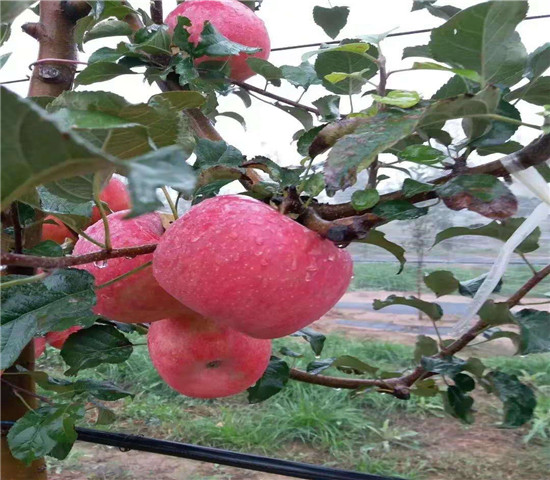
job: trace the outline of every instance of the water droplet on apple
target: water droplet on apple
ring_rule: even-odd
[[[264,258],[260,261],[260,262],[262,266],[267,266],[269,263],[268,259]]]
[[[94,262],[94,266],[101,269],[107,267],[108,263],[108,261],[106,260],[102,260],[100,261]]]

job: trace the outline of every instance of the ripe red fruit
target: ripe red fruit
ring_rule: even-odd
[[[108,286],[96,290],[97,301],[94,312],[116,321],[128,323],[153,322],[188,310],[159,286],[153,275],[151,267],[147,267]],[[159,214],[153,213],[130,219],[123,219],[129,211],[122,211],[108,215],[111,241],[113,248],[137,246],[157,243],[164,231]],[[131,258],[115,258],[75,267],[89,271],[95,277],[96,285],[101,285],[152,260],[152,253]],[[79,255],[99,251],[100,247],[91,243],[83,238],[79,238],[72,254]],[[104,228],[101,219],[84,232],[99,242],[104,242]]]
[[[34,339],[34,343],[35,359],[39,358],[44,352],[45,351],[46,343],[46,338],[44,337],[35,337]]]
[[[102,191],[99,196],[102,201],[108,204],[109,208],[113,212],[130,209],[130,198],[127,188],[123,182],[116,178],[112,178]],[[55,221],[55,225],[50,223],[44,223],[42,227],[42,241],[51,240],[57,243],[62,244],[67,237],[75,241],[78,237],[59,219],[52,215],[48,215],[45,220]],[[92,215],[90,224],[97,222],[101,217],[98,207],[94,206],[92,210]]]
[[[148,334],[148,343],[149,353],[154,366],[165,382],[175,390],[187,396],[199,398],[209,398],[229,396],[243,391],[252,385],[261,377],[269,362],[271,351],[271,341],[255,339],[221,326],[197,314],[193,314],[158,321],[151,325]]]
[[[49,345],[55,348],[60,349],[62,348],[65,342],[70,335],[82,329],[82,327],[78,326],[74,326],[62,331],[52,332],[48,332],[45,339]]]
[[[198,43],[205,21],[209,21],[218,31],[230,40],[246,46],[263,48],[260,52],[252,55],[241,53],[240,55],[220,58],[215,58],[206,56],[198,58],[196,64],[206,61],[218,60],[222,61],[228,60],[231,70],[230,77],[236,80],[242,81],[247,79],[255,74],[246,63],[246,59],[252,56],[264,59],[269,58],[270,48],[270,41],[268,33],[262,20],[256,16],[254,12],[237,0],[188,0],[178,5],[167,17],[165,23],[173,30],[177,24],[177,17],[182,16],[189,18],[192,24],[189,29],[191,42]]]
[[[60,244],[64,243],[65,239],[68,238],[74,240],[77,238],[75,234],[69,230],[61,220],[52,215],[45,216],[45,220],[56,222],[55,224],[49,223],[42,223],[42,241],[51,240],[55,242]]]
[[[280,214],[265,203],[243,196],[228,195],[205,200],[175,222],[161,239],[155,252],[153,265],[155,277],[163,288],[190,308],[231,328],[257,338],[275,338],[290,334],[318,319],[333,307],[348,287],[352,273],[352,260],[348,253],[296,222]]]
[[[129,209],[131,207],[129,194],[126,186],[122,181],[117,178],[112,178],[99,195],[100,200],[106,203],[112,212],[115,212]],[[96,222],[101,218],[99,210],[97,206],[94,206],[92,210],[92,218],[91,222],[92,224]]]

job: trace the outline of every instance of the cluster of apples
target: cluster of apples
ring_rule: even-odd
[[[131,258],[121,257],[79,266],[92,274],[98,286],[152,261],[152,268],[144,268],[96,291],[97,301],[94,312],[116,321],[127,323],[149,323],[148,346],[151,359],[160,376],[173,388],[184,395],[203,398],[227,396],[243,391],[259,379],[268,365],[271,353],[271,339],[288,335],[320,318],[334,305],[347,289],[352,273],[352,262],[348,253],[263,202],[239,195],[226,195],[209,199],[193,207],[165,231],[160,214],[152,213],[126,219],[128,211],[115,212],[107,216],[113,249],[157,243],[156,252]],[[76,243],[73,254],[80,255],[98,251],[98,246],[81,237]],[[98,242],[104,242],[104,223],[100,219],[84,232]],[[47,338],[50,344],[61,347],[66,338],[79,327],[67,331],[48,333]]]
[[[89,271],[95,278],[96,285],[101,285],[127,273],[133,273],[96,291],[97,302],[93,312],[113,320],[126,323],[149,323],[148,348],[153,364],[166,383],[184,395],[202,398],[220,397],[239,393],[255,383],[265,371],[271,355],[271,339],[291,334],[321,317],[336,303],[348,287],[352,273],[352,262],[348,253],[262,202],[244,196],[228,195],[205,200],[176,221],[165,232],[160,214],[154,213],[128,219],[129,198],[123,183],[113,178],[100,197],[112,211],[108,218],[113,249],[158,243],[155,253],[128,258],[116,258],[77,267]],[[197,44],[205,21],[209,21],[225,36],[234,42],[263,49],[253,56],[266,59],[270,52],[269,36],[262,21],[248,8],[236,0],[186,0],[167,16],[166,23],[173,30],[180,15],[191,19],[190,40]],[[229,62],[232,79],[245,80],[254,74],[246,62],[246,54],[219,59]],[[49,333],[46,338],[51,345],[60,349],[67,337],[81,327],[74,327],[66,331]],[[96,211],[95,223],[84,232],[98,242],[104,242],[104,225]],[[99,247],[84,238],[79,238],[72,253],[79,255],[98,251]],[[45,225],[44,237],[60,241],[67,237],[67,231],[59,232],[56,238],[50,233],[52,227]],[[152,267],[133,271],[152,260]],[[196,64],[213,58],[200,57]]]

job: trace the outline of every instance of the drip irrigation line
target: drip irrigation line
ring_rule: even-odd
[[[343,40],[335,40],[331,41],[321,42],[307,44],[297,45],[282,47],[272,48],[271,52],[288,50],[305,48],[316,47],[323,45],[333,45],[338,44]],[[432,27],[428,29],[423,29],[401,32],[391,33],[386,36],[386,38],[391,37],[396,37],[410,35],[415,34],[428,33],[432,31]],[[546,15],[541,15],[526,17],[523,21],[530,20],[534,20],[539,19],[550,18],[550,14],[544,14]]]
[[[100,431],[92,429],[76,427],[77,439],[86,442],[117,447],[125,451],[135,450],[219,464],[250,470],[289,476],[287,477],[314,480],[402,480],[395,477],[387,477],[296,462],[214,448],[125,434]],[[9,429],[15,422],[1,421],[2,429]]]

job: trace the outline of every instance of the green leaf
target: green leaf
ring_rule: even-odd
[[[137,31],[134,35],[134,44],[128,46],[131,51],[136,52],[145,52],[154,55],[171,55],[170,45],[171,41],[166,25],[151,25]]]
[[[14,424],[7,436],[9,448],[13,456],[28,465],[33,461],[53,452],[61,445],[65,447],[64,452],[66,456],[77,437],[74,427],[76,421],[82,419],[85,413],[83,405],[65,404],[64,405],[46,406],[29,411]]]
[[[436,294],[436,297],[438,297],[452,293],[459,288],[459,282],[454,276],[452,272],[444,270],[438,270],[430,273],[424,276],[424,282],[428,288]]]
[[[521,79],[525,68],[527,53],[515,28],[525,17],[528,6],[526,1],[509,1],[505,2],[491,1],[476,5],[461,11],[455,15],[442,26],[432,30],[429,48],[434,59],[451,65],[455,67],[476,71],[480,74],[482,87],[488,84],[514,85]]]
[[[306,367],[306,371],[311,374],[316,375],[331,367],[336,359],[335,357],[325,359],[315,360],[309,363]]]
[[[395,90],[391,90],[387,95],[383,97],[375,94],[371,95],[374,100],[379,103],[390,105],[406,109],[406,108],[410,108],[416,105],[421,101],[421,97],[417,92],[413,91]]]
[[[440,87],[432,97],[433,100],[447,99],[468,93],[473,93],[470,86],[470,82],[466,81],[466,79],[458,75],[454,75],[449,81],[447,81],[444,85]]]
[[[414,355],[414,359],[416,363],[420,362],[423,357],[430,357],[436,355],[439,351],[437,343],[433,338],[423,335],[418,335],[415,346]]]
[[[433,165],[440,164],[442,160],[447,157],[441,151],[427,145],[408,145],[407,147],[398,153],[398,158],[403,161],[408,161],[424,165]]]
[[[378,230],[370,230],[366,238],[360,240],[361,243],[371,244],[377,246],[386,250],[390,253],[399,261],[400,267],[397,273],[398,275],[402,271],[406,262],[405,253],[405,249],[399,245],[394,243],[390,241],[385,238],[385,233]]]
[[[506,324],[511,324],[515,323],[512,315],[506,302],[495,302],[492,300],[487,300],[479,310],[478,313],[479,317],[486,323],[490,325],[495,326]]]
[[[368,374],[373,376],[377,373],[378,369],[377,367],[374,367],[362,361],[355,357],[348,355],[344,355],[335,359],[331,366],[336,368],[344,373],[360,375],[364,374]]]
[[[329,193],[333,193],[337,190],[347,188],[355,183],[357,173],[370,165],[375,159],[378,154],[386,150],[402,139],[412,134],[423,112],[423,107],[404,110],[393,109],[379,113],[375,116],[358,119],[359,125],[351,134],[346,134],[345,127],[338,134],[344,133],[343,137],[338,139],[329,153],[324,171]],[[336,121],[337,125],[332,124],[322,130],[310,148],[310,155],[319,149],[319,144],[326,143],[329,147],[334,140],[327,137],[342,124]]]
[[[88,325],[94,318],[91,309],[95,304],[94,277],[84,270],[67,269],[56,270],[42,281],[13,286],[0,291],[2,306],[1,318],[2,326],[2,336],[0,340],[1,352],[0,369],[4,369],[12,365],[21,351],[35,334],[43,334],[53,330],[58,331],[80,324]],[[2,277],[3,282],[17,277]]]
[[[393,295],[389,295],[384,301],[376,299],[373,303],[373,310],[379,310],[392,305],[405,305],[420,310],[434,320],[438,320],[443,316],[443,312],[439,304],[427,302],[413,296],[405,297]]]
[[[430,357],[423,357],[421,360],[421,366],[427,371],[453,377],[464,370],[465,361],[459,358],[452,356],[447,356],[442,358]]]
[[[187,155],[180,146],[169,146],[140,156],[127,163],[127,174],[132,207],[130,214],[131,218],[154,210],[163,206],[156,194],[156,189],[166,185],[182,193],[189,193],[194,189],[196,182],[196,175],[191,166],[186,163]]]
[[[221,57],[229,55],[239,55],[240,53],[253,54],[263,50],[260,48],[242,45],[231,41],[225,37],[209,22],[205,22],[200,38],[200,42],[196,50],[196,56],[206,55],[216,57]]]
[[[245,161],[244,157],[239,150],[223,141],[213,141],[206,139],[198,139],[195,151],[197,159],[194,165],[194,169],[202,170],[217,165],[225,165],[235,167],[240,167]]]
[[[524,309],[514,314],[514,318],[520,327],[520,344],[518,353],[523,354],[528,354],[546,352],[550,352],[550,313],[533,309]]]
[[[506,100],[520,99],[533,104],[543,106],[549,103],[550,95],[550,76],[543,76],[515,90],[506,96]]]
[[[282,110],[288,113],[301,123],[305,130],[313,129],[313,121],[312,117],[310,113],[300,108],[290,106],[281,104],[277,106]]]
[[[18,16],[22,13],[30,6],[36,1],[34,0],[27,0],[5,1],[5,0],[0,2],[0,16],[2,23],[11,23]]]
[[[77,135],[60,127],[45,110],[35,105],[32,101],[19,97],[2,86],[1,93],[1,115],[3,140],[1,150],[2,164],[1,186],[2,196],[2,208],[36,186],[56,180],[115,166],[101,150],[95,147]]]
[[[431,57],[431,53],[428,45],[419,45],[415,46],[408,46],[403,49],[402,59],[413,57]]]
[[[313,66],[308,62],[306,61],[297,66],[284,65],[279,68],[283,74],[283,76],[288,82],[297,87],[302,87],[307,90],[312,85],[316,85],[321,83]]]
[[[504,417],[502,426],[508,428],[516,428],[528,422],[532,417],[537,403],[535,395],[531,388],[521,383],[515,375],[511,375],[498,371],[493,371],[488,373],[485,377],[490,383],[493,389],[503,403],[504,409]]]
[[[483,274],[475,278],[463,282],[459,282],[458,288],[460,295],[467,296],[473,298],[484,281],[488,274]],[[503,283],[501,279],[493,291],[494,294],[500,292]]]
[[[328,36],[333,39],[338,35],[342,28],[346,25],[349,13],[349,8],[337,6],[331,8],[327,8],[319,6],[315,6],[313,10],[313,18],[316,24],[321,27]]]
[[[84,36],[84,43],[95,39],[116,36],[128,36],[133,34],[133,30],[127,22],[114,19],[110,19],[96,25],[90,30],[88,30]]]
[[[75,85],[89,85],[94,83],[107,81],[122,75],[134,74],[136,73],[125,66],[120,64],[108,62],[97,62],[89,65],[76,76],[75,81]]]
[[[324,124],[319,126],[315,127],[302,133],[298,139],[297,146],[298,153],[304,156],[308,156],[308,151],[312,143],[318,134],[324,127]]]
[[[303,191],[309,194],[310,196],[315,197],[323,191],[325,187],[324,177],[322,173],[316,173],[309,176],[303,185]]]
[[[252,57],[246,60],[249,67],[256,73],[260,75],[277,87],[281,85],[280,81],[284,76],[282,70],[274,65],[268,61],[260,58]]]
[[[480,75],[476,71],[457,68],[452,68],[432,62],[414,62],[412,69],[415,70],[440,70],[451,72],[455,74],[477,83],[481,82]]]
[[[525,76],[531,80],[535,79],[543,74],[550,66],[550,42],[547,42],[539,47],[531,53],[529,54]]]
[[[295,168],[290,168],[282,167],[267,157],[257,156],[243,164],[243,166],[255,168],[267,172],[271,179],[272,179],[283,187],[300,184],[300,175],[305,170],[301,167]],[[311,187],[315,187],[315,179],[309,186]],[[322,189],[324,188],[324,183]]]
[[[467,371],[473,374],[478,378],[482,376],[485,369],[485,367],[483,363],[478,358],[472,357],[467,360],[465,365],[464,366],[464,371]]]
[[[427,214],[428,212],[428,207],[418,207],[404,200],[393,200],[377,204],[374,208],[372,212],[388,221],[397,220],[409,220],[418,218]]]
[[[306,327],[291,335],[292,336],[298,336],[304,338],[310,345],[313,351],[317,356],[321,355],[324,345],[326,339],[325,335],[322,334],[308,327]]]
[[[216,115],[216,117],[224,116],[225,117],[230,118],[238,122],[243,128],[246,132],[247,127],[245,118],[239,114],[235,112],[228,111],[226,112],[221,112]]]
[[[323,121],[327,122],[338,119],[340,116],[339,106],[340,102],[340,97],[336,95],[326,95],[312,102],[312,103],[319,111]]]
[[[439,387],[438,386],[433,379],[428,379],[422,380],[416,382],[410,392],[414,395],[422,397],[432,397],[437,395],[439,391]]]
[[[122,48],[113,49],[108,47],[104,47],[100,48],[90,55],[88,62],[89,64],[99,62],[115,62],[121,57],[125,54],[125,50],[127,51],[125,44],[121,43],[118,47],[122,46]]]
[[[415,196],[415,195],[435,190],[434,189],[434,185],[417,181],[409,178],[408,178],[403,181],[402,191],[405,198],[410,198]]]
[[[465,423],[470,424],[474,422],[473,412],[472,407],[474,402],[473,398],[464,394],[457,386],[449,386],[443,395],[443,399],[445,411],[454,417],[459,419]]]
[[[376,73],[379,67],[367,55],[354,51],[350,45],[344,45],[339,48],[333,48],[322,51],[318,54],[314,67],[318,77],[321,79],[324,87],[331,92],[342,95],[347,95],[360,93],[362,87],[368,79],[372,78]],[[325,78],[326,76],[336,72],[344,75],[343,79],[337,83],[333,83]],[[369,44],[363,44],[359,43],[358,46],[364,51],[367,49],[372,50],[372,57],[376,57],[378,53],[374,47],[369,48]]]
[[[508,154],[513,153],[523,148],[523,145],[515,141],[508,141],[508,142],[498,145],[483,147],[477,147],[476,152],[481,156],[492,155],[490,154],[497,153]],[[502,122],[494,122],[497,123],[504,123]]]
[[[434,246],[443,241],[452,238],[469,235],[480,236],[485,236],[497,239],[505,243],[515,231],[523,222],[525,218],[511,218],[503,222],[498,222],[494,221],[486,225],[479,227],[452,227],[439,232],[436,236]],[[517,247],[515,251],[521,253],[528,253],[537,250],[539,247],[538,243],[541,229],[537,228]]]
[[[288,381],[290,372],[290,368],[286,362],[276,357],[272,357],[267,368],[262,377],[253,386],[248,389],[248,399],[249,403],[258,403],[267,399],[280,392],[284,387]]]
[[[283,355],[288,356],[292,358],[299,358],[303,357],[303,355],[294,351],[290,349],[285,346],[284,346],[279,349],[279,353],[280,353]]]
[[[354,191],[351,197],[351,203],[354,209],[358,211],[368,209],[373,207],[379,202],[380,196],[377,190],[373,188],[370,188],[365,190],[358,190]]]
[[[48,257],[60,257],[64,255],[62,247],[57,243],[51,240],[48,240],[41,242],[29,249],[24,249],[23,252],[24,254],[41,256]]]
[[[460,8],[455,7],[450,5],[434,5],[436,2],[436,0],[413,0],[413,6],[411,11],[415,11],[423,9],[427,9],[429,13],[437,17],[445,20],[449,19],[461,11]]]
[[[456,386],[463,392],[469,392],[475,389],[475,380],[470,376],[463,373],[459,373],[453,377],[453,381],[454,381]]]
[[[110,363],[114,364],[121,363],[127,360],[132,352],[132,345],[121,332],[114,327],[109,325],[94,325],[92,327],[75,332],[66,340],[61,351],[61,355],[65,362],[70,368],[64,373],[67,375],[75,375],[78,371],[88,368],[92,368],[104,363]]]
[[[448,208],[455,211],[466,209],[473,211],[489,218],[498,219],[502,219],[507,218],[517,213],[518,205],[516,197],[504,183],[494,176],[486,174],[480,174],[476,175],[460,175],[453,178],[441,186],[436,187],[436,192]]]
[[[0,69],[2,69],[10,57],[11,56],[11,52],[1,55],[0,56]]]
[[[108,425],[113,423],[116,419],[116,414],[110,409],[104,406],[94,402],[94,405],[97,409],[98,414],[95,425]]]

